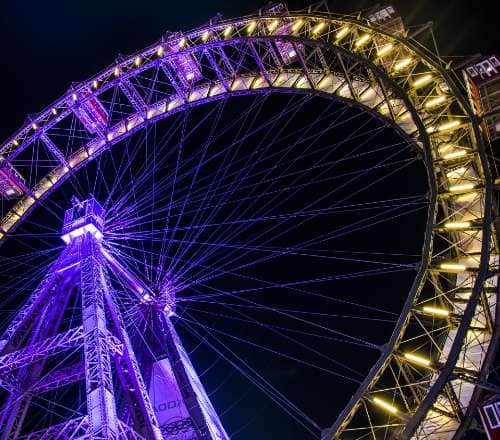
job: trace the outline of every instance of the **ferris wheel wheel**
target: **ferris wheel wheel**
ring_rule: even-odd
[[[69,90],[0,146],[2,335],[0,339],[0,439],[222,439],[237,438],[406,439],[457,439],[469,428],[498,343],[498,245],[493,224],[493,186],[482,127],[443,61],[410,37],[392,7],[366,17],[344,16],[318,10],[291,12],[280,3],[250,16],[226,20],[218,18],[194,30],[169,34],[148,48],[117,60],[113,65]]]

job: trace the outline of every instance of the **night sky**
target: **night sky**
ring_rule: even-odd
[[[173,31],[191,28],[207,21],[219,11],[226,17],[248,14],[263,6],[264,2],[252,1],[196,1],[180,2],[153,0],[133,1],[129,0],[45,1],[18,1],[4,2],[0,16],[1,78],[0,88],[2,99],[0,138],[8,137],[24,120],[27,114],[38,112],[68,89],[72,81],[81,81],[112,63],[119,53],[127,54],[147,46],[158,39],[167,30]],[[401,13],[407,25],[414,26],[433,21],[435,25],[435,32],[442,55],[464,56],[479,53],[487,54],[498,50],[500,38],[498,30],[499,19],[493,6],[497,2],[479,1],[396,0],[392,3]],[[350,12],[373,6],[377,1],[338,1],[331,2],[331,9],[340,12]],[[293,1],[289,4],[291,9],[307,6],[308,2]]]
[[[31,1],[7,2],[3,5],[0,19],[1,75],[0,80],[1,112],[0,138],[6,138],[23,123],[27,115],[41,110],[66,91],[73,81],[82,81],[112,63],[119,53],[127,54],[147,46],[157,40],[167,31],[186,30],[206,22],[218,12],[228,18],[251,13],[265,4],[254,1],[239,2],[231,1],[176,2],[145,0]],[[397,0],[392,3],[402,15],[407,26],[417,26],[430,21],[434,21],[435,35],[442,55],[461,61],[462,57],[480,53],[487,54],[497,51],[500,46],[497,16],[487,2],[441,1],[426,0],[422,1]],[[301,439],[300,435],[275,425],[267,435],[254,436],[265,428],[261,422],[241,435],[242,440],[260,438],[265,439],[278,438],[276,432],[286,432],[289,439]],[[330,10],[337,12],[350,12],[373,6],[375,1],[337,1],[330,2]],[[269,378],[278,374],[285,383],[297,377],[293,365],[276,362],[266,372]],[[258,417],[254,407],[260,400],[244,399],[244,388],[237,390],[237,397],[242,399],[242,411],[248,409],[250,419]],[[316,402],[311,405],[311,411],[317,410],[325,414],[324,402]],[[293,1],[288,4],[291,9],[307,6],[308,3]],[[304,390],[304,400],[314,401],[310,390]],[[300,387],[293,383],[295,397],[300,400]],[[246,424],[240,410],[237,423]]]

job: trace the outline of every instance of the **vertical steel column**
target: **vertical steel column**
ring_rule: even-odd
[[[19,389],[11,394],[8,399],[2,410],[2,415],[0,421],[0,435],[2,440],[14,440],[18,438],[25,418],[33,397],[30,389],[31,385],[40,378],[46,359],[44,359],[32,365],[28,365],[16,371],[14,374],[19,385]],[[51,293],[50,297],[43,308],[39,313],[35,322],[35,328],[32,333],[28,346],[38,343],[56,334],[60,325],[62,319],[70,296],[71,290],[60,284]]]
[[[122,375],[128,379],[133,387],[133,397],[138,406],[137,410],[140,412],[142,421],[145,423],[148,434],[148,439],[155,440],[162,440],[163,438],[161,431],[142,376],[134,352],[118,307],[108,288],[105,291],[105,297],[110,314],[110,317],[114,325],[116,334],[123,345],[123,354],[119,362],[124,363],[127,368],[126,373],[122,367]],[[108,280],[106,276],[106,284]],[[124,382],[123,386],[127,385]]]
[[[89,420],[89,436],[94,440],[103,440],[118,439],[118,430],[119,430],[111,367],[111,356],[110,349],[107,343],[107,333],[104,298],[107,287],[104,274],[104,270],[99,249],[94,237],[90,233],[86,233],[79,239],[80,253],[81,297],[84,338],[84,352],[86,376],[87,409]]]
[[[220,425],[217,420],[212,420],[210,414],[204,414],[199,397],[206,392],[201,388],[198,395],[195,389],[196,385],[191,378],[191,375],[187,368],[191,365],[185,365],[181,352],[182,345],[174,328],[169,318],[161,312],[161,318],[163,326],[163,336],[165,343],[167,355],[171,365],[174,376],[193,424],[194,429],[199,440],[210,440],[222,438],[229,439]],[[212,432],[217,432],[221,435],[214,436],[217,434],[212,435]],[[209,429],[211,425],[213,429]]]

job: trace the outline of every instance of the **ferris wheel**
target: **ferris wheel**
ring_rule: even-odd
[[[194,30],[169,34],[145,49],[123,58],[88,80],[75,85],[0,146],[1,242],[0,439],[160,439],[171,440],[249,438],[386,439],[459,439],[471,424],[498,344],[498,245],[493,222],[493,186],[483,127],[464,96],[461,85],[441,59],[409,36],[398,14],[390,6],[370,15],[346,16],[320,10],[291,12],[282,3],[250,15],[226,20],[219,17]]]

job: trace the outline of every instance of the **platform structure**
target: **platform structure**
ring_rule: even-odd
[[[96,200],[91,198],[82,202],[73,197],[73,207],[66,211],[61,236],[66,246],[40,283],[17,314],[0,339],[0,385],[9,393],[0,415],[0,439],[127,439],[224,440],[228,437],[185,351],[172,323],[175,308],[170,295],[154,293],[116,257],[103,236],[104,210]],[[33,408],[34,397],[65,387],[79,386],[86,401],[80,402],[75,397],[62,403],[66,407],[72,402],[75,412],[83,411],[84,415],[28,433],[25,425],[32,426],[34,413],[44,420],[43,410]],[[150,320],[145,337],[155,338],[155,352],[142,352],[138,343],[131,338],[127,329],[115,286],[126,289]],[[67,313],[81,317],[79,326],[66,328]]]

